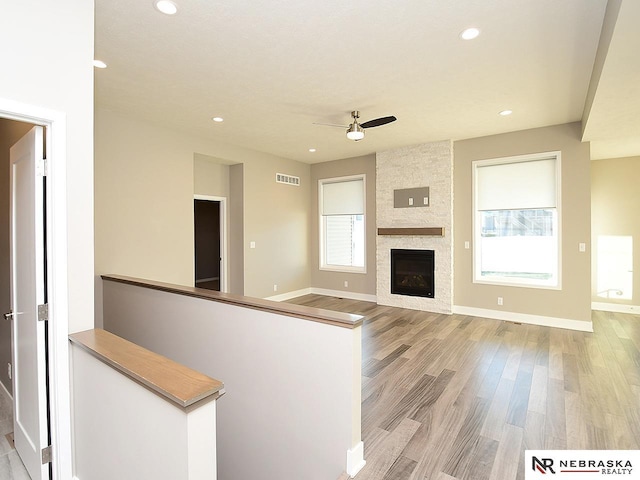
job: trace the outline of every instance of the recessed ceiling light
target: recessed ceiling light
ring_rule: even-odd
[[[512,114],[513,113],[512,110],[504,110],[499,112],[499,115],[503,116],[507,116]]]
[[[221,117],[217,117],[217,116],[212,118],[213,121],[219,123],[224,121],[225,120]]]
[[[464,39],[465,40],[470,40],[474,39],[479,36],[480,32],[481,31],[477,28],[473,27],[466,29],[460,33],[460,38]]]
[[[313,153],[317,151],[316,150],[315,148],[309,148],[309,152]]]
[[[154,2],[154,4],[156,9],[162,13],[168,15],[173,15],[177,13],[177,5],[173,2],[169,0],[158,0]]]
[[[95,60],[94,59],[93,64],[94,67],[102,69],[107,68],[107,64],[104,62],[100,60]]]

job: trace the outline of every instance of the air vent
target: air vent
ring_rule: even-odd
[[[295,186],[300,186],[300,178],[295,176],[285,174],[277,173],[276,174],[276,182]]]

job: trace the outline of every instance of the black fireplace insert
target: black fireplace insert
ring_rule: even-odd
[[[391,249],[391,293],[403,295],[434,298],[434,250],[419,250]]]

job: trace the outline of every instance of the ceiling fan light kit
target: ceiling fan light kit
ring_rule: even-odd
[[[351,140],[358,141],[364,138],[365,134],[364,130],[355,120],[354,123],[350,124],[346,134],[347,138]]]

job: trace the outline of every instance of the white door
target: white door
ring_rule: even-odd
[[[14,432],[15,446],[32,480],[49,479],[49,466],[42,462],[42,449],[48,445],[47,399],[46,382],[46,346],[45,337],[46,321],[38,321],[38,305],[45,305],[45,249],[43,179],[43,127],[36,126],[10,149],[11,212],[11,290],[13,326]]]

